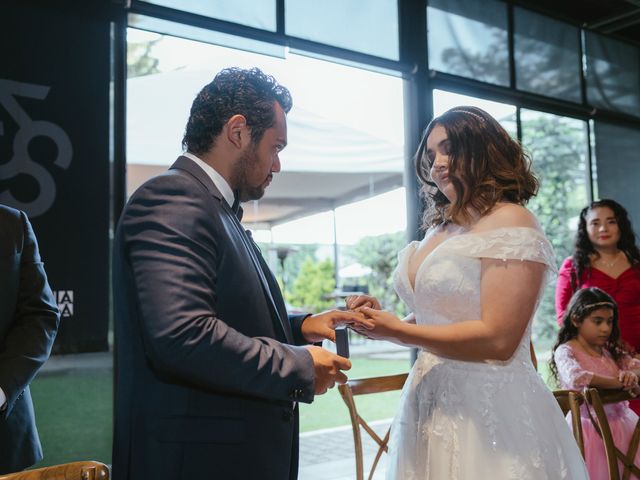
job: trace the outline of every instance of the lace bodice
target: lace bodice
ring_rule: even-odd
[[[444,324],[481,318],[480,289],[481,259],[485,258],[539,262],[547,265],[547,281],[556,271],[554,252],[549,242],[539,230],[526,227],[505,227],[478,233],[472,232],[463,233],[450,237],[437,246],[423,261],[416,272],[415,287],[411,285],[408,275],[408,264],[421,242],[413,241],[399,253],[397,269],[394,274],[394,282],[397,293],[414,313],[418,324]],[[433,228],[427,232],[422,242],[426,242],[438,229]]]

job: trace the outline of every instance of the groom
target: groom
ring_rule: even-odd
[[[122,214],[116,234],[113,271],[115,306],[116,362],[115,423],[113,458],[114,478],[121,480],[148,478],[172,480],[201,478],[240,479],[296,479],[298,464],[298,402],[310,402],[338,382],[347,381],[342,370],[350,369],[350,361],[309,343],[335,338],[335,325],[365,322],[359,313],[332,311],[310,316],[288,316],[280,290],[257,247],[240,223],[242,209],[238,203],[261,198],[275,173],[280,171],[279,153],[287,144],[286,114],[292,106],[289,91],[258,69],[244,70],[235,68],[222,70],[194,99],[183,140],[186,151],[168,171],[148,181],[133,194]]]

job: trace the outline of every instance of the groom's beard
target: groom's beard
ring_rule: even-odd
[[[239,193],[239,198],[241,202],[261,199],[265,192],[265,183],[255,186],[251,185],[246,174],[256,168],[259,162],[257,154],[257,146],[252,145],[240,158],[236,164],[232,173],[233,184],[235,185]]]

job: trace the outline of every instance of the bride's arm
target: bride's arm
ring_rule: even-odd
[[[534,312],[539,291],[542,285],[545,265],[532,261],[482,259],[481,278],[481,318],[444,325],[417,325],[404,322],[388,312],[378,311],[366,307],[361,311],[375,320],[376,326],[366,332],[369,337],[386,339],[403,345],[421,347],[441,356],[468,361],[495,360],[508,360],[514,353]]]

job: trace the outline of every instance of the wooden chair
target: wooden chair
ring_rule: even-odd
[[[629,480],[632,474],[640,479],[640,468],[634,463],[635,459],[636,453],[640,444],[640,419],[637,424],[626,453],[617,448],[614,442],[604,407],[605,404],[615,403],[635,398],[626,391],[614,390],[599,390],[595,388],[586,388],[584,392],[584,397],[589,410],[589,415],[596,430],[603,440],[607,461],[610,480]],[[621,478],[618,466],[618,462],[622,463],[623,470]]]
[[[363,451],[361,433],[361,426],[379,446],[369,474],[368,479],[371,480],[383,452],[388,452],[387,444],[389,440],[390,431],[388,430],[382,439],[359,414],[353,397],[360,395],[386,392],[403,389],[402,388],[407,378],[408,373],[394,375],[350,380],[345,385],[339,385],[338,389],[344,401],[348,408],[353,432],[356,461],[356,476],[357,480],[364,480]]]
[[[573,434],[582,456],[584,457],[584,443],[581,419],[580,414],[580,407],[584,402],[584,396],[579,392],[568,390],[558,390],[553,392],[554,395],[564,415],[571,413],[571,422]]]
[[[57,465],[3,475],[0,475],[0,480],[109,480],[110,476],[109,468],[105,464],[94,461],[81,461]]]

